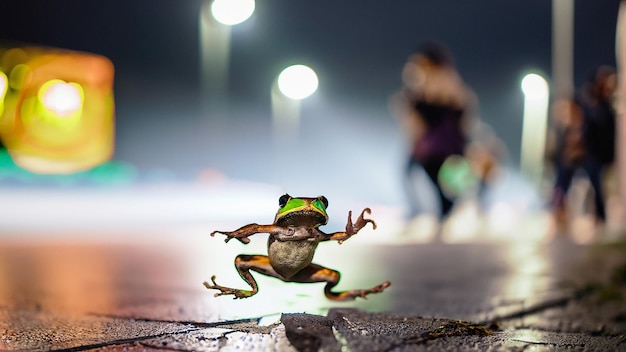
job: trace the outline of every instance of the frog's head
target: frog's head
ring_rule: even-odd
[[[328,222],[328,216],[326,210],[328,206],[328,201],[326,197],[320,196],[315,198],[297,197],[292,197],[288,194],[284,194],[279,199],[279,208],[274,220],[274,224],[281,226],[293,226],[316,227],[324,225]]]

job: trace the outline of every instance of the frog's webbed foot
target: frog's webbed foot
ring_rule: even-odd
[[[216,233],[217,234],[222,234],[226,236],[225,242],[228,243],[231,239],[235,238],[241,242],[242,243],[246,244],[250,242],[250,238],[238,236],[236,232],[234,231],[230,232],[220,231],[214,231],[212,232],[211,232],[210,236],[214,237]]]
[[[360,297],[366,299],[368,294],[377,293],[383,292],[384,290],[385,289],[391,285],[390,281],[386,281],[374,287],[369,289],[364,289],[360,290],[348,291],[358,293],[358,297]]]
[[[326,282],[324,289],[325,296],[329,299],[335,301],[346,301],[353,300],[359,297],[366,299],[368,294],[378,293],[382,292],[392,284],[388,281],[386,281],[369,289],[357,289],[337,292],[332,290],[338,283],[341,275],[338,271],[323,267],[316,264],[310,264],[288,281],[306,283],[319,282]]]
[[[331,234],[332,235],[326,239],[329,240],[336,240],[340,244],[354,235],[369,223],[373,224],[372,225],[373,229],[376,229],[376,224],[373,220],[364,218],[365,213],[370,214],[372,209],[368,208],[364,208],[354,224],[352,221],[352,211],[348,211],[348,217],[345,231]]]
[[[328,299],[336,301],[346,301],[353,300],[358,297],[365,299],[367,299],[367,295],[375,293],[380,293],[392,284],[388,281],[383,282],[383,283],[369,289],[358,289],[336,292],[331,291],[329,285],[331,285],[330,283],[326,286],[325,290],[325,294]]]
[[[211,278],[212,285],[205,281],[203,284],[207,289],[215,289],[221,291],[214,294],[215,297],[226,295],[234,295],[234,299],[239,299],[246,298],[250,297],[256,293],[249,290],[244,290],[231,288],[219,285],[215,281],[216,276],[214,274]]]
[[[346,232],[349,236],[355,234],[369,223],[373,224],[372,225],[373,229],[376,229],[377,225],[373,220],[364,218],[364,213],[371,214],[371,208],[364,208],[354,224],[353,224],[351,219],[352,217],[352,213],[350,210],[348,217],[348,222],[346,226]]]
[[[239,274],[251,288],[251,290],[236,289],[219,285],[215,282],[215,276],[211,277],[212,284],[205,282],[203,283],[206,288],[211,289],[220,290],[214,296],[233,295],[235,299],[247,298],[253,296],[258,293],[258,285],[250,271],[255,271],[261,274],[283,279],[281,277],[272,267],[267,256],[261,255],[240,255],[235,258],[235,266]]]

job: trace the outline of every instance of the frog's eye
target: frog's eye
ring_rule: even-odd
[[[325,208],[328,208],[328,201],[326,197],[324,196],[320,196],[317,198],[321,201]]]
[[[291,198],[291,196],[287,194],[283,194],[279,199],[279,205],[281,208],[284,207]]]

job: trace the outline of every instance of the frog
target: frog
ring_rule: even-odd
[[[242,254],[235,257],[234,265],[241,278],[249,285],[251,289],[240,289],[228,287],[217,284],[215,274],[211,278],[211,283],[202,282],[207,289],[218,291],[213,296],[233,295],[233,299],[249,298],[258,293],[259,287],[251,272],[254,272],[279,279],[285,282],[306,283],[318,283],[325,282],[324,293],[327,299],[334,301],[348,301],[363,298],[370,294],[382,292],[392,284],[387,281],[368,289],[356,289],[341,291],[332,290],[340,281],[340,272],[317,264],[313,263],[314,254],[320,242],[333,241],[341,244],[369,224],[376,230],[376,224],[373,220],[366,218],[364,214],[371,214],[371,208],[364,208],[354,223],[352,219],[352,211],[349,211],[345,230],[327,234],[318,228],[328,223],[329,217],[327,212],[328,200],[325,196],[311,197],[293,197],[286,193],[278,198],[279,207],[272,224],[262,225],[255,223],[245,225],[233,231],[211,231],[212,238],[217,234],[226,235],[225,242],[235,239],[244,244],[248,244],[252,235],[260,233],[270,234],[267,241],[267,255],[254,255]]]

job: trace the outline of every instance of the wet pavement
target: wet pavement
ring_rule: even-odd
[[[355,302],[339,303],[328,301],[323,294],[323,284],[290,284],[256,274],[260,289],[259,295],[243,300],[215,296],[201,284],[215,274],[222,285],[246,288],[233,267],[234,256],[241,253],[265,254],[265,238],[261,234],[248,245],[211,238],[204,227],[184,230],[161,229],[117,231],[69,232],[46,238],[28,233],[15,233],[0,242],[0,349],[5,350],[201,351],[259,350],[264,351],[464,351],[587,351],[626,350],[626,246],[622,241],[583,246],[563,238],[540,241],[533,240],[483,241],[453,244],[358,240],[356,236],[342,244],[322,243],[313,261],[343,273],[338,289],[367,288],[389,279],[393,284],[386,291]],[[358,236],[376,236],[376,232],[363,230]]]

